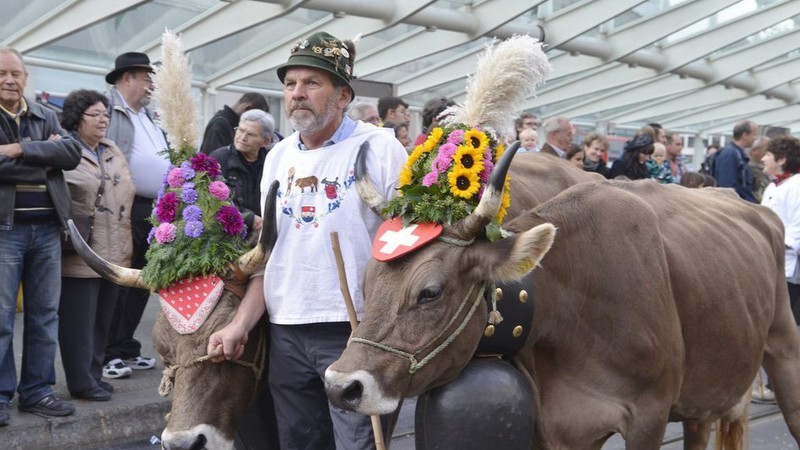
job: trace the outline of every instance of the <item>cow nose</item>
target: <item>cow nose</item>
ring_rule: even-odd
[[[334,385],[328,385],[327,388],[329,398],[334,405],[341,408],[349,410],[355,410],[361,402],[364,390],[362,383],[357,380],[351,380],[345,383]]]
[[[207,440],[206,436],[202,434],[198,434],[192,442],[185,442],[184,440],[180,440],[180,442],[174,443],[170,443],[162,440],[162,449],[167,450],[202,450],[206,448]]]

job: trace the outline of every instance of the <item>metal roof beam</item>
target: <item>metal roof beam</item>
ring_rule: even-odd
[[[96,23],[145,3],[151,0],[118,0],[114,1],[102,0],[73,0],[62,3],[3,41],[2,46],[12,47],[23,53],[30,51],[82,30]]]
[[[731,133],[736,122],[746,119],[751,120],[760,125],[786,126],[792,129],[796,129],[798,124],[796,121],[793,125],[790,121],[787,121],[787,117],[800,117],[800,105],[791,105],[791,106],[757,112],[746,113],[738,117],[737,120],[714,125],[704,129],[700,132],[708,134]]]
[[[784,107],[789,106],[785,101],[774,99],[768,99],[765,97],[758,95],[728,102],[709,108],[701,112],[687,114],[680,118],[662,121],[662,125],[666,128],[679,128],[704,123],[727,119],[731,117],[738,117],[744,114],[755,115],[761,112]]]

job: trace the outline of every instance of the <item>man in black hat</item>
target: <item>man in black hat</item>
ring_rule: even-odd
[[[145,255],[148,245],[146,241],[151,225],[147,220],[152,211],[152,204],[157,195],[169,166],[169,161],[166,155],[159,153],[168,147],[163,131],[153,122],[152,117],[146,108],[150,101],[153,85],[151,77],[153,69],[147,54],[129,51],[117,57],[114,68],[105,78],[107,83],[113,85],[108,93],[111,120],[106,136],[115,142],[126,157],[136,188],[136,194],[131,213],[131,224],[133,243],[132,268],[142,268],[145,263]],[[102,373],[108,378],[121,378],[129,376],[133,370],[154,368],[155,359],[140,355],[141,344],[133,337],[151,292],[142,289],[120,288],[106,352],[106,365]]]
[[[208,353],[213,361],[236,358],[242,353],[249,332],[267,309],[270,321],[269,384],[274,400],[281,447],[285,449],[333,448],[362,449],[374,448],[370,417],[341,410],[330,405],[325,394],[323,379],[326,368],[337,359],[346,346],[351,331],[340,289],[338,274],[330,242],[330,233],[336,231],[347,245],[344,258],[353,299],[359,314],[363,308],[363,282],[367,263],[371,257],[372,237],[383,220],[363,202],[355,188],[353,170],[359,148],[367,142],[366,170],[377,188],[386,199],[392,197],[407,154],[391,130],[352,120],[343,113],[355,95],[352,86],[355,45],[318,31],[292,47],[288,61],[276,70],[284,86],[284,108],[295,132],[274,146],[265,160],[261,187],[263,204],[271,183],[277,179],[281,184],[277,209],[264,212],[277,217],[278,237],[263,277],[254,278],[233,322],[209,338]]]

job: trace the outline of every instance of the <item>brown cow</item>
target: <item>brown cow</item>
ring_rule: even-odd
[[[773,383],[780,408],[796,441],[800,436],[800,341],[791,315],[783,269],[783,231],[779,219],[767,209],[741,201],[729,191],[712,189],[695,190],[646,182],[594,182],[578,184],[505,224],[513,236],[491,243],[478,233],[498,211],[505,156],[475,214],[444,230],[446,236],[475,243],[464,247],[438,240],[405,257],[389,262],[370,261],[365,280],[365,315],[345,353],[326,371],[326,389],[333,404],[366,414],[391,413],[401,398],[415,395],[452,380],[469,361],[487,323],[487,306],[476,292],[496,280],[516,279],[535,268],[536,314],[524,349],[518,356],[534,382],[537,415],[532,448],[599,449],[612,434],[621,433],[629,449],[654,449],[660,446],[668,420],[684,422],[685,449],[706,448],[711,423],[723,418],[725,430],[735,430],[746,416],[751,383],[762,361]],[[518,210],[537,205],[531,192],[511,189]],[[512,180],[529,179],[530,164],[515,164],[511,171]],[[547,187],[533,181],[534,191]]]
[[[259,245],[222,273],[217,275],[224,280],[226,288],[212,313],[203,325],[194,333],[180,334],[173,329],[163,314],[159,314],[153,329],[154,345],[166,368],[159,391],[163,396],[172,391],[173,399],[166,426],[162,433],[162,447],[168,449],[233,448],[234,434],[242,418],[258,389],[262,373],[266,368],[268,341],[267,324],[253,328],[241,359],[217,364],[208,361],[205,355],[209,336],[232,320],[240,303],[250,275],[264,266],[277,236],[273,215],[266,215],[263,225]],[[94,270],[107,279],[121,285],[146,288],[139,270],[115,266],[100,258],[83,240],[74,225],[70,222],[70,232],[79,253]],[[276,181],[268,194],[265,210],[275,210]]]

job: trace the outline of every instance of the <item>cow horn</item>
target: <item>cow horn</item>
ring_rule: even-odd
[[[505,152],[495,166],[492,172],[481,199],[475,210],[467,217],[454,226],[455,233],[467,239],[476,236],[480,229],[484,227],[492,221],[499,211],[501,206],[505,180],[512,161],[520,145],[519,140],[509,147]]]
[[[73,221],[70,218],[67,223],[71,239],[74,247],[79,256],[85,261],[87,265],[105,279],[119,285],[150,290],[150,288],[145,284],[141,274],[141,270],[122,267],[108,262],[91,249],[79,232]]]
[[[260,234],[258,245],[247,253],[241,256],[238,261],[238,268],[244,275],[248,276],[252,274],[256,271],[267,261],[277,239],[277,227],[275,215],[277,191],[280,184],[276,179],[271,185],[264,203],[262,228]]]
[[[367,173],[366,166],[366,156],[370,146],[369,142],[365,141],[361,145],[357,155],[354,171],[354,175],[356,180],[355,186],[362,200],[366,204],[380,217],[387,218],[381,213],[387,201],[374,184]]]

